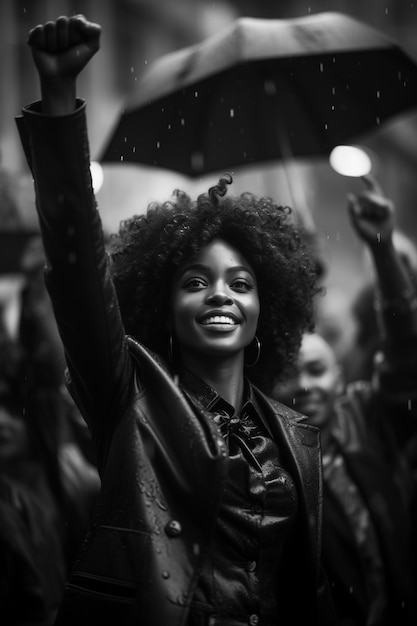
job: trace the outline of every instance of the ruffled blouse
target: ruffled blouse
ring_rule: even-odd
[[[298,506],[296,489],[293,481],[287,470],[283,467],[278,448],[271,436],[253,396],[250,383],[246,382],[245,402],[239,415],[235,414],[234,409],[211,388],[195,376],[188,373],[180,379],[187,393],[207,410],[228,444],[229,456],[229,474],[219,507],[213,542],[203,567],[192,602],[187,626],[216,625],[226,624],[235,626],[279,623],[279,604],[277,575],[280,567],[280,559],[285,539],[292,525]]]

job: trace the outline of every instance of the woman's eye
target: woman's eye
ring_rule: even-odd
[[[321,376],[325,373],[326,369],[325,366],[324,366],[320,364],[315,364],[317,365],[312,365],[309,367],[309,371],[310,375],[317,377]]]
[[[239,291],[249,291],[253,288],[251,284],[247,281],[243,279],[236,279],[231,285],[232,288]]]
[[[204,288],[205,284],[205,281],[200,278],[192,278],[188,280],[187,280],[184,286],[186,289],[195,290],[199,289]]]

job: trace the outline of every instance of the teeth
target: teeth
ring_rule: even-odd
[[[224,316],[213,316],[203,320],[202,323],[206,325],[211,324],[224,324],[233,325],[236,323],[235,322],[232,318]]]

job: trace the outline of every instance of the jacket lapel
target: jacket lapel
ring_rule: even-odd
[[[281,450],[283,455],[297,485],[299,497],[307,533],[310,538],[311,557],[319,564],[321,548],[322,500],[323,495],[322,490],[321,453],[319,433],[319,429],[304,422],[305,417],[277,401],[268,398],[257,389],[253,389],[268,425],[268,429],[273,435]]]

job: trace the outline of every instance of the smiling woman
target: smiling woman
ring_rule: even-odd
[[[150,204],[145,214],[124,221],[106,249],[90,178],[84,102],[75,99],[75,78],[99,47],[100,27],[79,15],[36,27],[28,37],[41,82],[42,101],[25,108],[19,124],[36,185],[38,214],[48,265],[46,279],[66,353],[68,385],[91,430],[102,485],[99,503],[89,534],[73,570],[56,625],[68,625],[81,618],[91,625],[111,622],[144,626],[222,624],[334,624],[333,611],[320,561],[321,475],[319,430],[303,423],[301,416],[265,396],[277,374],[283,375],[295,360],[303,332],[311,325],[316,284],[315,266],[293,221],[290,209],[249,193],[227,197],[228,175],[194,201],[185,193],[177,190],[170,201]]]
[[[230,176],[225,176],[206,194],[202,194],[194,201],[183,191],[176,190],[172,199],[164,203],[151,203],[146,215],[136,216],[122,223],[118,234],[111,238],[109,250],[112,261],[113,279],[126,331],[166,359],[173,344],[175,353],[178,357],[177,330],[173,325],[171,309],[176,288],[192,302],[202,291],[205,296],[214,294],[210,301],[227,301],[220,307],[209,305],[218,314],[234,312],[240,321],[242,313],[236,303],[231,307],[229,300],[247,302],[257,295],[260,309],[252,337],[246,336],[246,347],[256,335],[262,347],[258,363],[251,369],[251,379],[268,393],[274,380],[274,373],[283,377],[293,364],[301,339],[302,329],[311,326],[313,311],[312,304],[317,288],[314,262],[307,252],[302,235],[294,225],[290,208],[276,205],[271,198],[256,197],[248,192],[235,197],[226,195],[227,185],[233,181]],[[207,259],[201,258],[202,250],[210,244],[204,252]]]

